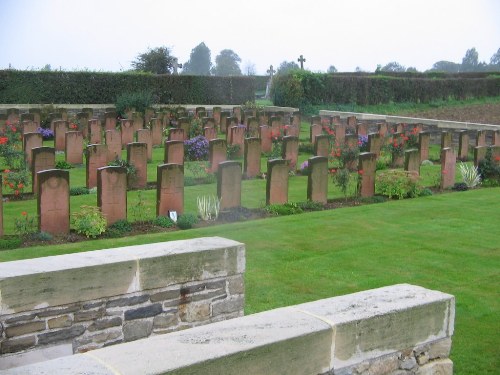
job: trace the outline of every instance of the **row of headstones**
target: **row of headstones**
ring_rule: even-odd
[[[70,227],[70,184],[68,171],[55,169],[48,169],[36,173],[37,187],[37,202],[38,230],[53,234],[69,233]],[[127,219],[127,172],[124,167],[106,166],[97,169],[97,205],[110,225],[119,220]],[[184,210],[184,165],[169,163],[157,166],[156,205],[156,214],[166,216],[173,211],[181,215]],[[226,161],[218,164],[217,193],[220,200],[220,209],[225,210],[241,206],[241,193],[242,167],[240,162],[234,161]],[[288,193],[289,161],[281,159],[268,160],[266,192],[266,204],[282,204],[288,202]],[[311,157],[309,161],[310,171],[307,188],[307,199],[319,202],[326,203],[327,199],[328,173],[328,159],[323,157]],[[0,220],[0,230],[3,216],[2,209]]]

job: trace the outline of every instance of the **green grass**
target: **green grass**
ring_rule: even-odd
[[[47,247],[37,247],[0,252],[0,261],[5,261],[114,247],[208,236],[221,236],[245,243],[247,251],[246,284],[246,314],[270,309],[398,283],[409,283],[453,294],[456,298],[456,313],[455,332],[451,357],[455,365],[455,374],[496,374],[500,364],[497,348],[500,344],[498,333],[500,265],[500,212],[497,205],[500,187],[400,201],[245,222],[175,232],[161,233],[109,240],[98,240]]]

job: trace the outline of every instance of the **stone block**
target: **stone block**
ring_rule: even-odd
[[[453,375],[453,362],[449,359],[444,359],[437,361],[429,362],[429,363],[421,367],[416,371],[415,375]]]
[[[159,314],[163,311],[162,306],[161,304],[157,303],[158,304],[154,304],[147,306],[142,307],[135,309],[125,311],[125,315],[124,316],[126,321],[131,320],[147,318],[155,316]]]
[[[153,322],[153,328],[156,329],[162,329],[169,328],[178,324],[179,320],[177,314],[170,313],[168,314],[164,313],[166,314],[161,314],[154,317]]]
[[[95,320],[88,328],[88,331],[92,332],[94,331],[103,330],[108,328],[117,326],[121,326],[122,322],[122,318],[120,317],[113,317],[109,318],[104,318]]]
[[[5,328],[5,333],[7,338],[11,338],[17,336],[25,335],[26,334],[44,330],[46,327],[45,321],[34,321],[32,322],[19,324],[11,326]]]
[[[245,290],[245,286],[244,279],[242,275],[237,276],[229,278],[228,281],[228,292],[230,295],[239,294],[244,294]]]
[[[13,353],[31,348],[31,347],[35,346],[36,341],[36,337],[34,336],[27,336],[20,338],[8,339],[1,342],[0,346],[2,354]]]
[[[201,302],[197,302],[179,305],[179,317],[182,322],[186,322],[191,323],[204,321],[209,319],[211,315],[210,312],[210,303],[206,301]]]
[[[224,300],[214,302],[212,305],[212,313],[214,316],[222,314],[230,313],[239,311],[243,310],[244,306],[244,297],[240,296],[241,295],[236,295]]]
[[[111,300],[106,303],[106,308],[129,306],[140,304],[141,304],[149,300],[149,295],[147,294],[142,294],[140,295],[128,297],[123,297]]]
[[[153,325],[153,320],[136,320],[134,321],[126,322],[123,327],[124,341],[129,342],[127,341],[132,341],[147,337],[151,334]]]
[[[38,335],[38,345],[42,345],[61,342],[62,341],[71,339],[81,335],[85,332],[85,327],[82,325],[77,325],[67,328],[55,331],[44,333]]]
[[[54,318],[48,320],[47,324],[49,329],[60,328],[70,327],[72,325],[73,321],[72,317],[69,315],[63,315],[58,317]]]

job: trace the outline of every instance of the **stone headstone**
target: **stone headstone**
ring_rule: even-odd
[[[84,143],[82,131],[70,131],[65,133],[65,161],[70,164],[83,164],[83,147]]]
[[[217,194],[220,201],[220,210],[226,210],[232,208],[241,207],[241,182],[242,178],[241,163],[236,161],[226,161],[220,163],[217,176]]]
[[[137,138],[137,142],[141,143],[145,143],[147,147],[147,161],[152,161],[152,133],[150,129],[140,129],[136,131]]]
[[[484,130],[478,130],[476,134],[476,147],[486,146],[486,131]]]
[[[241,107],[233,107],[233,117],[236,117],[238,122],[238,124],[242,124],[243,112]]]
[[[251,117],[247,117],[246,122],[247,130],[249,137],[259,137],[259,123],[257,118],[253,116],[249,116]]]
[[[455,175],[456,157],[453,149],[448,147],[441,150],[441,183],[440,187],[443,189],[449,188],[454,186],[455,180]]]
[[[105,142],[107,146],[108,150],[108,162],[118,159],[121,159],[122,147],[122,142],[121,131],[118,129],[114,129],[110,130],[105,130]]]
[[[218,170],[219,163],[226,161],[227,157],[227,142],[223,139],[210,139],[209,142],[209,154],[210,172],[215,174]]]
[[[386,139],[385,138],[388,132],[388,127],[387,123],[383,122],[385,123],[378,123],[377,126],[378,132],[382,139]]]
[[[38,126],[40,126],[41,120],[41,112],[39,108],[30,108],[29,111],[29,113],[33,114],[34,117],[33,120]]]
[[[231,131],[230,129],[235,126],[239,126],[241,124],[238,124],[238,119],[235,117],[228,117],[226,121],[226,140],[230,145],[231,137]]]
[[[29,121],[34,122],[34,115],[33,113],[25,112],[20,114],[20,122],[23,123],[25,121]]]
[[[6,110],[7,116],[7,120],[12,124],[19,122],[20,118],[20,113],[19,109],[15,108],[9,108]]]
[[[258,114],[259,124],[260,125],[269,125],[269,118],[266,112],[261,112]]]
[[[260,159],[261,153],[261,146],[260,139],[256,137],[245,138],[244,170],[244,176],[247,178],[254,178],[260,175],[260,169],[261,163]]]
[[[184,142],[179,140],[173,140],[171,141],[165,141],[164,160],[164,164],[175,164],[184,165]]]
[[[219,128],[221,133],[226,134],[227,132],[228,126],[227,128],[228,120],[229,116],[230,118],[230,113],[225,111],[222,111],[220,115]]]
[[[38,147],[42,147],[43,145],[43,139],[41,134],[37,132],[34,132],[30,133],[25,133],[23,136],[23,148],[24,150],[26,163],[27,167],[31,169],[32,165],[32,149]]]
[[[496,131],[492,131],[492,145],[495,146],[500,146],[500,130],[494,130]]]
[[[55,169],[50,169],[37,172],[38,187],[37,201],[38,227],[39,231],[54,234],[65,234],[70,232],[70,196],[69,191],[70,187],[69,180],[69,172],[65,170]]]
[[[68,130],[68,122],[64,120],[55,120],[54,123],[54,130],[55,146],[55,150],[58,151],[64,151],[65,149],[65,134]]]
[[[212,110],[212,115],[214,119],[215,125],[216,127],[220,127],[221,117],[222,110],[221,107],[217,106],[214,106]]]
[[[344,144],[345,144],[346,134],[346,125],[342,123],[337,123],[339,124],[335,124],[334,128],[335,136],[335,141],[336,145],[340,146]]]
[[[266,190],[266,205],[277,204],[284,204],[288,202],[288,177],[290,166],[289,160],[277,159],[273,159],[267,161]]]
[[[315,139],[316,136],[323,134],[322,128],[323,129],[321,124],[312,124],[310,128],[310,142],[313,143]]]
[[[265,125],[261,125],[259,128],[259,135],[261,143],[261,151],[264,153],[268,153],[272,152],[272,142],[271,129],[269,126]]]
[[[144,117],[144,124],[149,125],[150,123],[151,118],[153,118],[154,114],[154,109],[150,108],[148,108],[145,110]]]
[[[4,133],[6,128],[7,115],[5,114],[0,113],[0,133]]]
[[[85,112],[79,112],[77,113],[76,114],[76,121],[80,126],[82,133],[85,139],[89,138],[88,137],[88,126],[87,126],[89,118],[87,113]]]
[[[129,175],[128,186],[133,189],[142,189],[146,188],[147,184],[147,144],[138,142],[135,142],[127,144],[127,162],[135,167],[136,171],[136,175],[133,177]]]
[[[137,112],[133,112],[132,115],[133,123],[134,135],[136,131],[144,128],[144,119],[141,113]]]
[[[2,189],[3,183],[2,176],[0,173],[0,237],[3,237],[4,233],[3,222],[3,198]]]
[[[55,148],[42,146],[43,147],[36,147],[32,148],[32,179],[33,193],[37,194],[38,190],[37,173],[44,170],[55,169]]]
[[[117,113],[114,111],[104,112],[105,122],[105,131],[108,130],[114,130],[116,129],[117,117]]]
[[[182,117],[184,118],[179,118],[178,123],[178,128],[183,129],[184,131],[184,140],[185,140],[189,139],[190,131],[190,119],[186,117]]]
[[[312,116],[311,119],[311,126],[314,125],[322,125],[322,120],[321,116]]]
[[[410,150],[405,150],[405,157],[404,170],[407,171],[412,172],[416,172],[419,176],[420,174],[420,154],[418,149],[408,149]]]
[[[36,132],[38,128],[38,124],[31,120],[25,120],[22,122],[23,134],[28,133],[32,133]]]
[[[475,147],[474,148],[474,164],[476,167],[480,165],[478,164],[487,157],[486,156],[487,146],[477,146]]]
[[[317,156],[309,158],[308,163],[309,174],[308,177],[307,194],[307,198],[309,201],[318,202],[323,204],[327,204],[328,184],[328,158],[321,156]]]
[[[396,124],[395,128],[395,132],[398,133],[403,133],[404,135],[405,131],[405,124],[401,123],[397,123],[399,124]]]
[[[168,141],[183,141],[186,139],[186,135],[185,134],[184,129],[180,128],[171,128],[169,131]]]
[[[198,107],[195,108],[195,112],[198,116],[200,112],[206,112],[206,108],[202,106]],[[201,117],[200,115],[199,117]]]
[[[98,119],[92,119],[88,121],[89,135],[89,140],[90,144],[101,144],[102,142],[102,130],[100,122]]]
[[[359,192],[361,197],[372,197],[375,192],[376,161],[377,157],[374,153],[364,152],[359,155],[358,171],[359,177]]]
[[[382,145],[383,147],[383,142],[384,138],[379,134],[381,133],[372,133],[368,134],[368,151],[375,154],[377,158],[380,156]]]
[[[151,126],[152,144],[153,148],[155,146],[161,146],[163,141],[163,130],[162,123],[160,118],[153,118],[150,120]]]
[[[273,136],[273,137],[278,136],[282,134],[283,123],[282,122],[281,117],[276,116],[272,116],[270,119],[270,125],[272,130]]]
[[[467,161],[468,157],[469,145],[469,135],[467,130],[463,130],[459,132],[459,154],[458,156],[459,160],[463,161]]]
[[[300,130],[298,126],[292,125],[285,125],[284,130],[285,130],[284,133],[285,136],[290,136],[299,137],[300,135]]]
[[[348,127],[352,129],[354,129],[356,128],[357,120],[355,116],[348,116],[346,120],[347,126]]]
[[[170,212],[174,211],[181,215],[184,211],[184,172],[183,165],[177,164],[172,164],[162,164],[157,166],[157,189],[156,216],[168,216]]]
[[[289,166],[292,171],[297,168],[298,155],[299,143],[299,139],[296,137],[292,137],[284,136],[282,143],[282,159],[288,160],[290,161]]]
[[[238,158],[239,157],[243,156],[244,152],[244,141],[246,130],[247,129],[243,126],[234,126],[230,128],[230,135],[231,133],[229,145],[230,144],[239,146],[239,150],[237,154]]]
[[[301,121],[301,117],[300,112],[296,112],[298,111],[294,112],[293,111],[292,118],[292,125],[297,126],[299,129],[299,133],[300,131]]]
[[[426,132],[423,132],[419,133],[419,143],[418,147],[420,155],[420,162],[425,161],[423,160],[428,160],[429,156],[430,133]]]
[[[365,123],[360,123],[356,125],[356,133],[359,137],[360,135],[367,136],[368,134],[368,125]]]
[[[105,218],[108,226],[120,220],[127,220],[127,172],[126,168],[117,166],[105,166],[97,169],[97,205]]]
[[[206,127],[202,130],[204,130],[204,137],[208,140],[216,139],[217,137],[216,129],[212,127]]]
[[[317,156],[327,157],[329,156],[330,136],[326,134],[315,135],[314,150],[314,155]]]
[[[120,119],[121,135],[121,140],[122,148],[125,148],[127,144],[132,143],[134,139],[134,129],[133,120],[123,119],[121,121]]]
[[[91,144],[87,146],[86,151],[87,162],[86,163],[86,187],[89,189],[93,188],[97,186],[97,172],[98,168],[107,166],[108,162],[108,150],[106,144]]]
[[[202,124],[203,128],[211,128],[215,130],[216,129],[215,122],[214,118],[212,117],[203,117],[202,120]]]
[[[447,148],[451,148],[452,146],[452,133],[448,131],[443,131],[441,134],[441,149]]]

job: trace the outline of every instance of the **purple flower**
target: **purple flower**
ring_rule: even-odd
[[[208,160],[208,154],[209,142],[205,137],[200,135],[188,140],[184,141],[185,155],[186,159],[191,161]]]
[[[52,139],[54,136],[54,134],[52,130],[47,128],[48,129],[44,128],[38,127],[37,132],[41,134],[43,139]]]

